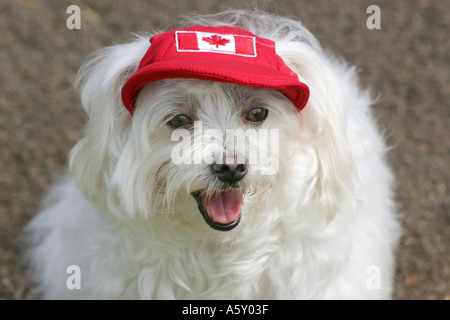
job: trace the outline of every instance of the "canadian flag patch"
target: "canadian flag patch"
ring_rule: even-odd
[[[176,31],[176,48],[178,52],[210,52],[243,56],[252,57],[256,57],[257,55],[255,43],[256,41],[255,37],[250,36],[227,34],[210,33],[197,31]]]

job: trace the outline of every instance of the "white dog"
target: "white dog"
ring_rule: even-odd
[[[70,176],[54,187],[44,202],[43,209],[26,228],[32,244],[28,253],[31,275],[44,298],[205,299],[270,299],[391,298],[395,265],[394,252],[400,232],[393,199],[393,177],[385,161],[386,146],[370,111],[371,98],[368,92],[360,90],[354,69],[323,52],[316,40],[300,22],[272,15],[242,11],[231,11],[221,14],[189,18],[189,27],[138,38],[129,43],[104,49],[81,69],[77,81],[83,106],[89,117],[84,138],[76,144],[70,155]]]

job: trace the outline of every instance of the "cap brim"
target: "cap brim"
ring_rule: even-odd
[[[236,62],[229,63],[221,61],[197,60],[190,60],[188,64],[184,61],[173,61],[161,62],[151,64],[140,69],[128,79],[122,89],[122,99],[125,107],[133,115],[135,97],[139,90],[147,84],[158,80],[178,78],[191,78],[231,83],[253,87],[267,88],[279,90],[290,99],[300,112],[305,106],[309,97],[309,89],[307,85],[299,81],[296,75],[289,75],[280,71],[256,65]]]

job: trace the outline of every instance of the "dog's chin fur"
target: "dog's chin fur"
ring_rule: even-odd
[[[233,11],[222,14],[185,19],[188,25],[236,25],[276,42],[277,52],[310,88],[311,96],[306,108],[298,114],[292,103],[278,91],[190,79],[163,80],[149,84],[139,93],[133,118],[123,106],[120,97],[121,86],[136,69],[149,44],[149,35],[138,37],[133,42],[104,49],[80,70],[77,82],[84,108],[89,118],[84,138],[76,144],[70,155],[70,174],[52,189],[44,202],[42,210],[25,230],[32,244],[27,256],[32,277],[44,298],[219,299],[391,298],[395,263],[394,254],[399,232],[393,200],[393,177],[385,161],[386,146],[369,109],[372,102],[369,93],[360,89],[353,68],[323,52],[316,40],[299,22],[287,18],[243,11]],[[225,187],[212,173],[208,164],[176,165],[171,160],[171,152],[176,142],[171,140],[172,128],[166,124],[168,117],[178,114],[190,114],[203,124],[203,129],[246,129],[253,126],[242,120],[242,115],[252,107],[261,105],[270,110],[267,119],[256,127],[279,132],[278,169],[274,175],[261,175],[264,165],[250,165],[247,174],[236,186],[245,195],[240,223],[230,231],[222,232],[211,228],[202,217],[192,193],[200,191],[209,196]],[[69,289],[66,284],[69,265],[79,265],[81,273],[81,289]],[[376,287],[370,284],[371,276],[379,276]]]

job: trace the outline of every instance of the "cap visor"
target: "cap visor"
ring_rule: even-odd
[[[275,89],[281,91],[292,101],[299,111],[303,108],[308,100],[309,94],[309,89],[306,85],[299,81],[296,75],[289,75],[284,72],[261,66],[238,62],[234,61],[229,63],[222,61],[200,60],[190,60],[188,65],[185,61],[176,61],[172,61],[155,63],[138,70],[125,84],[122,91],[122,98],[127,109],[132,113],[134,100],[133,98],[140,89],[147,84],[159,80],[175,78],[193,78],[197,79],[233,83],[246,86]]]

